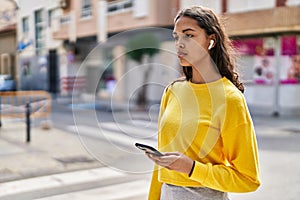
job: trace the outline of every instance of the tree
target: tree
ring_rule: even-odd
[[[142,66],[146,66],[147,68],[144,73],[143,76],[143,81],[142,88],[138,92],[137,101],[137,105],[144,107],[147,105],[147,83],[149,79],[151,71],[152,71],[152,67],[151,63],[154,56],[156,54],[160,51],[159,46],[160,48],[160,42],[158,38],[153,34],[149,33],[144,33],[138,35],[134,37],[129,40],[126,46],[127,51],[126,56],[131,59],[137,62]],[[150,59],[147,61],[148,65],[142,65],[147,63],[143,63],[143,62],[146,55]]]

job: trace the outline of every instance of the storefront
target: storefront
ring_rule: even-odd
[[[225,28],[230,37],[234,42],[234,44],[240,57],[238,62],[241,76],[246,88],[245,95],[251,112],[269,115],[299,115],[300,113],[300,34],[300,6],[281,6],[276,8],[256,10],[239,13],[229,13],[225,14]]]
[[[278,115],[279,114],[297,114],[300,110],[300,35],[294,34],[280,34],[282,35],[261,37],[238,39],[234,40],[234,45],[240,56],[239,67],[242,78],[245,83],[246,89],[245,95],[250,108],[253,112]]]

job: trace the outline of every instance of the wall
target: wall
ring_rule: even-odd
[[[144,0],[143,4],[139,6],[147,7],[145,13],[141,16],[136,16],[135,7],[132,8],[123,12],[112,13],[107,15],[108,32],[117,32],[141,27],[158,26],[173,26],[173,20],[177,13],[177,9],[178,5],[177,1],[173,0],[166,0],[162,1],[156,0]]]
[[[51,48],[55,48],[61,44],[61,42],[53,40],[52,37],[52,31],[50,27],[48,27],[48,11],[52,9],[58,8],[59,2],[59,0],[42,0],[36,1],[27,0],[23,0],[19,1],[19,8],[20,6],[17,22],[17,41],[30,41],[33,43],[20,54],[21,58],[23,56],[31,56],[35,55],[35,22],[34,15],[35,11],[42,9],[43,9],[44,33],[45,41],[45,46],[46,48],[43,54],[47,54],[47,46],[51,44]],[[22,20],[25,16],[29,18],[28,24],[29,22],[29,31],[27,35],[24,35],[22,29]]]

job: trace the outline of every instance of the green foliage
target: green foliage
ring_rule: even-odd
[[[126,56],[135,61],[141,63],[143,59],[144,56],[147,55],[150,57],[154,56],[155,54],[159,52],[160,42],[156,36],[150,33],[142,33],[144,34],[140,34],[130,39],[129,40],[126,46],[127,52]]]

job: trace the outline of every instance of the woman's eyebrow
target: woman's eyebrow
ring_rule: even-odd
[[[185,29],[181,32],[184,33],[188,31],[195,31],[195,30],[191,28],[186,28],[188,29]],[[177,35],[177,32],[174,32],[171,34],[176,35]]]
[[[195,30],[191,28],[186,28],[188,29],[185,29],[181,32],[184,33],[188,31],[195,31]]]

